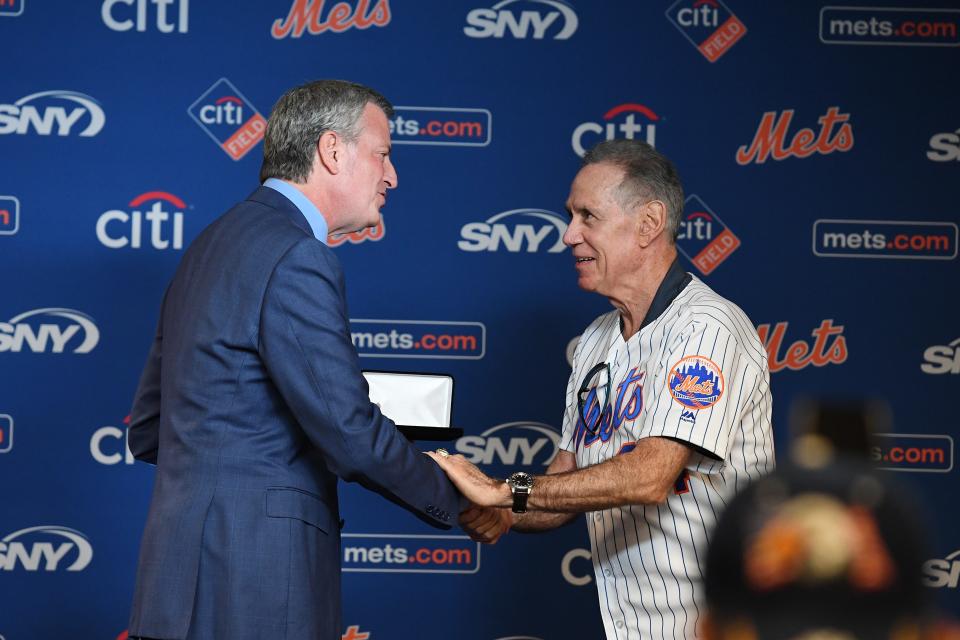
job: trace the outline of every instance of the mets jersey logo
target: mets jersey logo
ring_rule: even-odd
[[[674,399],[682,405],[693,410],[700,410],[711,406],[718,402],[724,391],[724,381],[722,373],[718,365],[706,358],[699,356],[689,356],[683,358],[671,367],[671,372],[668,384],[670,392]]]

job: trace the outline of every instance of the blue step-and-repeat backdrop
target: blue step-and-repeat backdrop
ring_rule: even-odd
[[[154,473],[125,452],[126,417],[155,326],[161,295],[184,250],[204,227],[256,187],[266,116],[284,90],[314,78],[346,78],[376,87],[398,106],[392,126],[399,182],[378,228],[335,240],[347,277],[354,342],[368,369],[451,373],[456,379],[454,423],[466,432],[452,447],[497,475],[517,468],[540,473],[556,451],[571,341],[609,302],[578,290],[571,254],[559,240],[566,225],[563,204],[583,150],[606,138],[641,138],[676,161],[688,195],[678,245],[687,268],[748,312],[769,351],[779,452],[786,452],[788,409],[794,397],[824,394],[886,397],[894,420],[872,454],[880,466],[913,485],[935,514],[925,582],[954,614],[960,612],[960,538],[954,444],[960,363],[957,239],[960,210],[960,5],[942,0],[923,0],[923,6],[827,6],[823,2],[518,0],[267,0],[0,0],[0,486],[0,637],[9,640],[72,638],[113,640],[125,636],[137,555]],[[602,637],[597,599],[583,521],[542,536],[507,535],[497,546],[481,548],[456,530],[441,535],[378,496],[343,485],[344,638],[560,639]]]

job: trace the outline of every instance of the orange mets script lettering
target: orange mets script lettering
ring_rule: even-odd
[[[799,370],[811,365],[821,367],[830,364],[840,364],[846,361],[848,354],[842,326],[834,326],[831,319],[826,319],[811,333],[815,340],[812,349],[805,340],[797,340],[788,348],[783,359],[779,356],[789,322],[778,322],[771,333],[769,324],[762,324],[757,327],[758,334],[765,347],[768,354],[769,369],[771,373],[784,369]]]
[[[283,19],[277,19],[272,26],[271,33],[274,38],[279,39],[289,36],[300,38],[307,29],[311,34],[316,35],[328,30],[335,32],[343,32],[350,28],[366,29],[371,26],[386,26],[392,18],[388,0],[378,0],[374,6],[370,7],[371,0],[359,0],[354,8],[349,2],[339,2],[332,6],[324,21],[320,20],[326,0],[294,0],[287,17]]]
[[[709,395],[714,393],[714,382],[709,380],[702,383],[699,382],[699,376],[687,375],[683,381],[676,387],[675,391],[678,392]]]
[[[851,115],[839,113],[839,107],[831,106],[825,115],[819,118],[820,130],[817,134],[810,128],[803,128],[797,131],[787,147],[787,132],[794,113],[792,109],[786,110],[778,117],[776,112],[765,112],[749,149],[746,145],[740,147],[736,154],[736,161],[742,165],[754,162],[762,164],[770,157],[778,161],[793,156],[800,158],[808,157],[814,153],[827,154],[837,151],[846,152],[853,148],[854,140],[851,123],[847,122]],[[831,136],[836,124],[840,124],[839,129]]]

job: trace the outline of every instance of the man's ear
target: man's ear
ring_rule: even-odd
[[[335,131],[327,131],[320,136],[317,143],[317,152],[321,166],[325,168],[330,174],[335,175],[339,173],[343,167],[344,153],[344,141]]]
[[[645,248],[651,244],[665,229],[667,220],[667,210],[665,204],[659,200],[652,200],[644,204],[637,205],[636,212],[640,246]]]

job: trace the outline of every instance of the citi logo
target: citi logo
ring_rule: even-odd
[[[322,20],[325,0],[294,0],[286,18],[274,20],[271,30],[272,38],[279,39],[288,37],[300,38],[306,30],[313,35],[318,35],[328,30],[337,34],[352,28],[365,29],[372,26],[383,27],[390,23],[392,17],[388,0],[379,0],[371,7],[371,0],[359,0],[352,9],[349,2],[339,2],[333,6]]]
[[[924,352],[924,363],[919,366],[924,373],[931,375],[952,374],[960,374],[960,338],[958,338],[946,345],[936,345],[928,347]]]
[[[463,436],[455,442],[456,450],[474,464],[533,467],[541,466],[546,467],[552,462],[559,448],[560,435],[552,426],[538,422],[518,421],[497,425],[478,435]]]
[[[931,148],[926,153],[926,157],[930,160],[936,162],[941,162],[960,161],[960,128],[953,132],[938,133],[932,136],[929,143]]]
[[[696,47],[708,61],[714,62],[727,52],[730,48],[746,34],[747,30],[743,23],[737,18],[721,0],[679,0],[666,10],[667,17],[692,45]]]
[[[217,145],[234,160],[238,160],[248,153],[263,138],[267,123],[265,119],[245,96],[226,78],[220,78],[197,99],[188,109],[188,113]]]
[[[67,136],[73,133],[81,137],[93,137],[101,131],[105,122],[105,115],[103,110],[95,99],[85,94],[64,90],[52,90],[32,94],[22,98],[11,104],[0,104],[0,135],[16,134],[25,135],[34,132],[38,135],[50,135]]]
[[[586,153],[586,148],[591,147],[602,140],[612,140],[616,138],[635,139],[642,139],[652,146],[655,146],[656,128],[655,122],[659,121],[659,116],[646,106],[634,103],[625,103],[614,107],[603,115],[603,122],[585,122],[578,125],[573,132],[571,142],[574,152],[581,157]],[[637,122],[638,116],[648,121],[642,124]]]
[[[103,465],[111,466],[119,464],[132,465],[136,461],[130,450],[127,439],[127,434],[130,421],[129,415],[123,419],[124,429],[116,426],[105,426],[96,430],[90,440],[90,452],[95,461]]]
[[[853,148],[854,142],[850,114],[840,113],[839,106],[830,106],[825,115],[818,118],[819,131],[815,132],[813,128],[800,128],[787,144],[788,132],[794,113],[794,109],[788,109],[779,114],[773,111],[764,113],[753,140],[750,144],[739,147],[736,156],[737,164],[744,165],[752,163],[763,164],[769,158],[780,161],[790,157],[805,158],[816,153],[825,155],[835,152],[846,152]]]
[[[556,233],[556,239],[550,244],[547,253],[558,253],[564,251],[563,236],[568,226],[565,218],[559,214],[541,209],[526,208],[512,210],[499,213],[489,218],[484,222],[475,222],[464,225],[461,230],[461,240],[457,242],[460,249],[467,252],[498,251],[501,246],[511,253],[527,252],[536,253],[547,238]]]
[[[382,216],[380,220],[374,227],[365,228],[359,231],[328,236],[327,244],[331,247],[335,247],[348,242],[351,244],[359,244],[366,241],[380,241],[385,235],[385,228]]]
[[[161,191],[150,191],[137,196],[129,203],[130,211],[115,209],[104,212],[98,219],[96,226],[96,235],[101,244],[113,250],[128,247],[139,250],[146,241],[155,249],[160,250],[171,249],[178,250],[183,248],[183,211],[187,208],[185,202],[175,195]],[[142,205],[153,203],[147,208]]]
[[[173,33],[175,30],[180,33],[187,33],[189,28],[189,0],[104,0],[101,9],[101,16],[105,25],[113,31],[124,32],[134,29],[138,32],[146,32],[149,25],[148,13],[152,15],[155,27],[160,33]],[[151,4],[155,7],[152,11]]]
[[[508,31],[512,37],[519,39],[534,38],[542,41],[552,26],[552,38],[556,40],[565,40],[570,38],[578,29],[578,18],[572,6],[562,0],[503,0],[488,8],[471,9],[466,18],[467,25],[463,30],[465,35],[472,38],[504,38]],[[519,1],[547,6],[542,10],[529,9],[518,11],[507,7]]]
[[[53,572],[62,568],[70,572],[83,571],[90,563],[93,556],[93,549],[86,536],[79,531],[65,527],[48,525],[31,527],[14,532],[0,539],[0,570],[13,571],[20,567],[27,571],[40,571]]]
[[[239,125],[243,124],[243,101],[238,97],[231,95],[226,95],[215,100],[213,104],[208,104],[199,108],[199,120],[205,124],[218,124]]]
[[[932,559],[924,563],[923,570],[924,575],[922,579],[925,586],[933,588],[945,588],[956,589],[960,580],[960,549],[950,554],[945,559]]]
[[[45,308],[28,311],[12,318],[7,322],[0,322],[0,353],[9,352],[19,353],[25,348],[35,353],[63,353],[69,344],[72,348],[72,353],[82,354],[91,352],[99,341],[100,333],[92,318],[79,311],[61,308]],[[48,322],[38,322],[43,319]]]
[[[740,247],[741,241],[729,228],[708,206],[699,196],[693,194],[685,200],[684,218],[679,222],[676,242],[679,252],[692,262],[704,275],[708,275]]]

